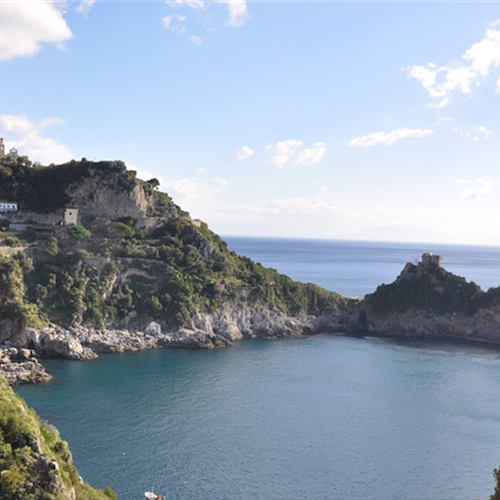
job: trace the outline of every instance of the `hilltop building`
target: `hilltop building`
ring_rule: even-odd
[[[17,212],[18,210],[18,204],[14,202],[4,201],[0,201],[0,213],[6,213]]]
[[[432,252],[425,252],[422,256],[422,264],[425,266],[435,266],[441,268],[443,264],[443,257],[440,255],[433,255]]]
[[[20,155],[18,155],[18,150],[16,148],[12,148],[8,151],[10,152],[6,155],[7,157],[16,158]]]
[[[78,225],[78,209],[76,208],[66,208],[64,212],[64,217],[63,222],[65,226],[74,225]]]
[[[20,156],[17,149],[13,147],[6,154],[6,150],[5,139],[2,137],[0,137],[0,159],[5,158],[10,158],[15,159],[20,158],[24,160],[28,161],[28,157],[26,156]]]

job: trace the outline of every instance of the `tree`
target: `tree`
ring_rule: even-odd
[[[491,495],[489,500],[500,500],[500,470],[498,469],[494,469],[493,474],[496,482],[495,489],[493,495]]]
[[[84,227],[80,225],[75,225],[77,226],[70,226],[68,229],[68,233],[70,237],[74,239],[81,240],[90,238],[91,234],[89,230],[88,230]]]
[[[154,189],[158,189],[158,188],[160,184],[158,180],[159,179],[153,178],[147,181],[147,182],[150,187]]]

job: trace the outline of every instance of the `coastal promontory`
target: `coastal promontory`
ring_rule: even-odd
[[[485,292],[475,283],[447,271],[443,265],[443,257],[429,253],[424,253],[420,261],[406,264],[402,272],[393,283],[380,285],[374,293],[367,295],[358,306],[360,313],[360,320],[357,328],[372,334],[402,336],[441,337],[450,337],[475,341],[500,343],[500,288],[491,288]]]
[[[6,158],[0,160],[0,198],[9,201],[0,216],[0,339],[0,346],[4,347],[0,372],[14,382],[22,363],[34,367],[38,357],[62,357],[72,359],[89,359],[101,352],[117,352],[167,346],[205,348],[224,347],[239,339],[265,336],[282,337],[343,330],[351,312],[349,300],[312,284],[303,284],[236,253],[202,221],[193,219],[166,194],[159,191],[157,179],[141,180],[120,161],[91,162],[85,159],[45,167],[32,165],[24,158]],[[45,380],[45,375],[40,373],[28,378],[19,375],[17,382]]]
[[[78,360],[95,358],[101,352],[117,352],[164,347],[205,348],[225,347],[240,339],[260,337],[284,337],[325,332],[385,335],[444,336],[500,343],[500,288],[483,291],[477,285],[447,271],[438,255],[424,254],[421,262],[408,263],[394,283],[380,286],[362,300],[346,298],[312,284],[301,283],[236,253],[202,221],[193,219],[166,194],[159,191],[157,179],[141,180],[120,161],[77,161],[44,167],[31,165],[26,159],[6,157],[0,160],[0,198],[6,200],[0,219],[0,373],[11,383],[43,382],[50,378],[39,362],[40,358],[59,357]]]

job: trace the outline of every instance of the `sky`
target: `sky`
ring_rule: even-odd
[[[90,160],[122,160],[143,179],[158,178],[161,189],[194,218],[203,219],[217,234],[307,238],[500,245],[500,2],[363,1],[359,2],[273,0],[85,0],[57,2],[46,0],[0,0],[0,133],[7,145],[45,165],[84,157]]]

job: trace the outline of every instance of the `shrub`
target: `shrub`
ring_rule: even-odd
[[[8,236],[3,240],[3,244],[7,246],[14,247],[22,246],[21,245],[20,239],[15,236]]]
[[[68,229],[68,233],[71,238],[79,240],[87,239],[91,237],[91,232],[84,227],[80,225],[76,225],[74,226],[70,226]]]

